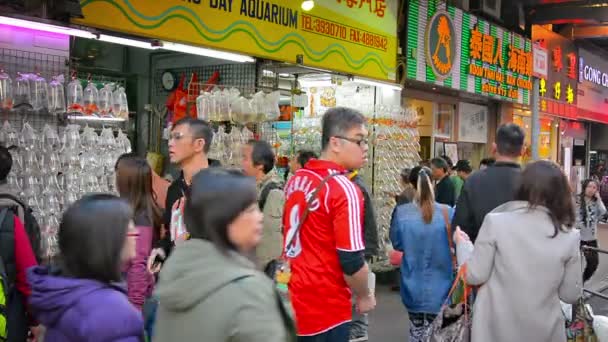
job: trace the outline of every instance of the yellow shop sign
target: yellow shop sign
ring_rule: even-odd
[[[328,0],[316,1],[313,10],[306,12],[301,9],[302,0],[80,0],[85,19],[75,19],[73,23],[109,30],[128,33],[139,36],[210,47],[271,59],[294,63],[300,55],[304,65],[384,80],[394,80],[397,54],[396,21],[398,6],[398,0]]]

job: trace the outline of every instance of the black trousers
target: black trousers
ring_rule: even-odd
[[[583,274],[583,282],[587,282],[593,275],[596,271],[598,267],[599,263],[599,256],[598,252],[594,251],[584,251],[584,256],[586,261],[586,265]],[[598,244],[597,239],[592,241],[581,241],[580,246],[587,246],[597,248]]]

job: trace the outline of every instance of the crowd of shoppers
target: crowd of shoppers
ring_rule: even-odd
[[[364,116],[356,110],[338,107],[328,110],[322,118],[321,154],[300,150],[290,164],[291,173],[286,183],[276,170],[274,149],[267,142],[252,140],[243,146],[242,171],[223,169],[207,157],[213,137],[213,127],[203,121],[187,118],[175,123],[169,136],[169,157],[181,172],[171,185],[155,174],[145,159],[132,154],[121,156],[115,165],[118,195],[94,194],[83,197],[64,212],[59,229],[59,256],[51,265],[37,266],[36,235],[24,214],[32,212],[23,204],[16,212],[4,210],[4,202],[0,202],[0,261],[10,261],[10,278],[20,299],[8,301],[8,307],[19,314],[8,317],[9,342],[21,342],[28,330],[42,341],[182,341],[357,342],[369,340],[367,314],[375,308],[375,280],[369,265],[379,253],[378,229],[371,194],[359,172],[367,161],[369,134]],[[447,298],[459,266],[469,284],[478,286],[471,329],[471,341],[566,341],[560,302],[574,303],[581,297],[581,283],[591,278],[598,266],[597,252],[585,251],[585,273],[581,276],[580,246],[597,247],[597,224],[607,211],[599,195],[597,180],[586,180],[581,193],[574,196],[562,171],[552,162],[533,162],[522,170],[518,160],[524,148],[524,132],[513,123],[500,126],[492,149],[495,160],[486,159],[474,173],[469,161],[459,159],[454,166],[447,156],[431,159],[428,167],[421,166],[401,171],[402,192],[394,196],[396,204],[390,224],[390,240],[397,256],[401,299],[409,316],[410,342],[427,341],[434,321]],[[0,147],[0,200],[4,199],[2,184],[12,167],[9,151]],[[277,274],[288,276],[288,300],[277,291]],[[277,265],[277,273],[262,273],[270,264]]]

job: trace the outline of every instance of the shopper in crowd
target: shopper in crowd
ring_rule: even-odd
[[[133,155],[122,155],[116,163],[116,175],[117,189],[120,197],[128,201],[134,211],[134,222],[139,235],[136,239],[136,256],[125,265],[125,269],[129,301],[144,314],[147,335],[152,337],[154,320],[157,302],[151,295],[154,287],[154,276],[147,269],[147,261],[153,245],[159,241],[161,232],[162,218],[162,212],[156,203],[153,188],[153,171],[146,159]]]
[[[522,180],[513,201],[500,206],[486,216],[470,257],[470,251],[473,247],[466,234],[459,230],[455,234],[460,264],[466,265],[466,279],[469,285],[480,286],[473,309],[471,342],[549,341],[554,342],[566,341],[565,323],[559,302],[575,303],[581,295],[581,263],[579,249],[579,233],[570,229],[575,223],[574,203],[567,179],[558,165],[548,161],[538,161],[527,166],[522,175]]]
[[[39,227],[29,208],[13,195],[7,184],[7,178],[12,169],[13,161],[11,155],[6,147],[0,146],[0,262],[6,276],[4,284],[5,288],[0,289],[0,295],[4,295],[4,308],[0,313],[0,318],[5,320],[6,331],[10,331],[10,336],[3,335],[0,330],[0,340],[10,342],[21,342],[26,340],[29,328],[36,336],[40,329],[34,325],[33,320],[29,319],[26,308],[27,301],[31,293],[31,289],[26,278],[26,269],[38,265],[40,241],[40,232]]]
[[[455,172],[456,172],[456,176],[460,182],[460,186],[456,186],[456,196],[457,202],[460,195],[464,184],[472,172],[473,171],[469,161],[467,160],[459,160],[456,164],[454,168]]]
[[[255,249],[262,239],[263,231],[263,216],[258,207],[255,181],[248,177],[220,169],[207,169],[194,176],[187,197],[185,212],[185,220],[192,239],[179,244],[161,271],[158,286],[159,306],[154,341],[263,342],[286,342],[295,340],[294,325],[279,299],[272,281],[255,268],[255,264],[248,258],[255,253]]]
[[[454,207],[456,200],[456,192],[454,183],[451,179],[451,169],[448,163],[442,158],[435,158],[431,160],[431,166],[433,179],[436,181],[435,192],[435,198],[438,203],[445,204]]]
[[[189,237],[183,222],[183,212],[185,204],[185,195],[191,183],[193,176],[200,171],[209,167],[209,162],[207,155],[211,147],[213,136],[213,129],[207,122],[187,117],[176,122],[171,131],[169,142],[169,153],[170,161],[178,166],[181,170],[179,178],[172,183],[168,190],[163,218],[164,230],[157,248],[153,250],[148,260],[148,268],[150,272],[156,273],[160,270],[161,262],[166,259],[175,244],[184,241]]]
[[[453,221],[453,226],[460,226],[470,237],[474,242],[486,214],[500,205],[512,200],[514,197],[517,185],[519,183],[521,170],[518,160],[524,150],[524,142],[525,134],[521,128],[515,124],[509,123],[499,127],[496,136],[496,140],[492,147],[497,162],[493,166],[475,173],[468,177],[460,196]]]
[[[606,208],[600,196],[599,187],[598,183],[592,179],[588,179],[583,182],[583,190],[577,198],[576,203],[576,228],[580,230],[581,247],[586,246],[598,248],[597,231],[597,226],[600,220],[607,212]],[[599,256],[597,251],[584,251],[586,265],[583,274],[583,281],[587,282],[597,270],[599,263]]]
[[[63,213],[58,234],[59,251],[60,255],[58,267],[37,267],[28,269],[28,279],[32,288],[30,305],[35,316],[46,328],[45,341],[112,341],[139,342],[143,340],[144,327],[141,313],[129,302],[125,288],[119,283],[122,279],[121,266],[135,256],[135,241],[138,233],[132,221],[133,213],[127,202],[113,195],[105,194],[87,195],[76,202]]]
[[[322,120],[322,153],[320,159],[310,161],[291,178],[286,187],[287,199],[283,216],[286,239],[286,251],[291,260],[291,275],[289,289],[295,314],[300,342],[345,342],[349,340],[350,323],[352,319],[351,302],[351,290],[355,297],[359,313],[367,313],[375,307],[375,297],[368,284],[369,268],[364,259],[363,220],[364,200],[360,190],[346,175],[352,170],[360,169],[367,162],[368,142],[365,116],[355,110],[342,107],[328,109]],[[305,211],[309,211],[304,221],[299,225]]]
[[[400,194],[395,197],[396,202],[397,206],[403,204],[409,203],[413,201],[416,192],[415,187],[411,184],[409,179],[411,173],[411,169],[407,168],[403,168],[400,174],[400,183],[403,190]]]
[[[403,252],[401,266],[401,297],[409,316],[410,322],[410,342],[418,342],[427,341],[429,334],[430,325],[438,313],[447,296],[453,281],[453,268],[451,251],[449,242],[451,229],[447,226],[453,213],[453,208],[440,204],[435,201],[432,183],[431,169],[416,167],[411,171],[410,180],[416,190],[416,195],[414,201],[397,207],[391,220],[390,233],[391,241],[395,250]]]
[[[351,180],[357,185],[363,196],[364,202],[364,217],[363,222],[365,251],[364,252],[365,258],[368,263],[372,262],[374,257],[378,256],[379,247],[378,230],[373,200],[362,178],[356,170],[351,175]],[[357,342],[368,341],[368,330],[369,322],[367,314],[358,314],[356,303],[356,297],[354,297],[353,304],[353,320],[351,326],[350,337],[349,342]]]
[[[285,196],[283,190],[284,185],[275,168],[275,154],[271,145],[265,141],[250,140],[243,148],[242,155],[242,167],[246,176],[255,178],[257,189],[257,199],[259,208],[264,215],[264,232],[262,240],[256,250],[257,260],[261,268],[265,268],[268,263],[280,257],[282,250],[283,243],[282,226],[282,216],[285,200]]]
[[[293,175],[297,170],[304,167],[311,159],[317,159],[318,155],[314,152],[309,150],[299,150],[296,155],[290,162],[290,171]]]
[[[480,163],[479,170],[483,170],[489,167],[494,165],[496,161],[495,158],[483,158]]]
[[[449,167],[450,179],[453,183],[454,184],[455,200],[457,200],[460,195],[462,188],[464,184],[464,180],[460,177],[458,175],[456,168],[457,165],[454,165],[452,160],[446,155],[440,157],[445,160]]]

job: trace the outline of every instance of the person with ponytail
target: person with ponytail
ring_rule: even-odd
[[[447,296],[453,281],[454,268],[451,247],[451,231],[449,223],[453,215],[453,208],[436,202],[432,182],[432,171],[426,167],[416,167],[411,170],[410,181],[416,191],[413,202],[398,206],[393,213],[390,230],[390,237],[394,249],[403,253],[401,265],[401,293],[402,301],[408,312],[410,321],[410,342],[427,341],[430,325],[438,313]]]

